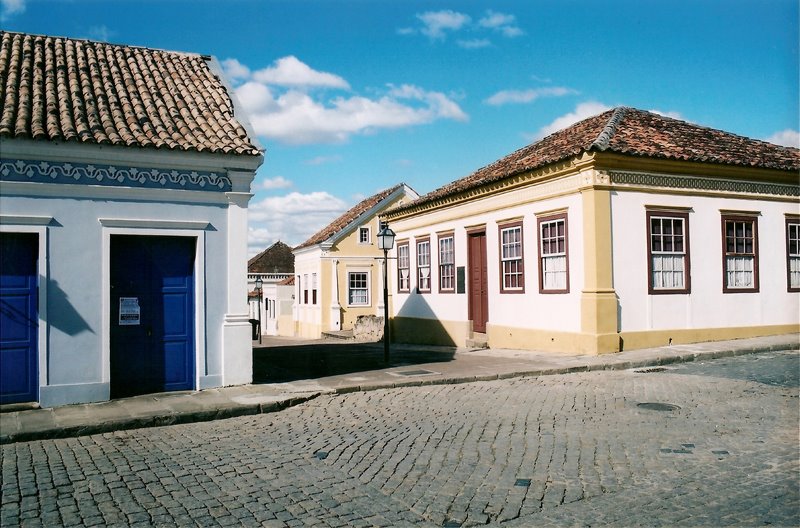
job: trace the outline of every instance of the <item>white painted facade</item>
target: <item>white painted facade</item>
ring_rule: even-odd
[[[570,170],[567,163],[561,176],[526,183],[524,177],[509,189],[488,190],[473,197],[452,200],[417,211],[387,212],[387,217],[398,238],[390,268],[395,338],[402,342],[426,342],[464,346],[477,336],[469,316],[469,282],[468,233],[486,230],[488,315],[486,336],[490,347],[551,350],[572,353],[605,353],[624,349],[799,331],[800,293],[789,290],[787,279],[787,218],[800,218],[799,186],[741,178],[730,181],[700,174],[706,183],[698,184],[696,178],[650,173],[586,169]],[[690,293],[649,293],[647,210],[679,210],[689,215]],[[722,215],[738,212],[757,219],[759,291],[723,293]],[[569,287],[568,293],[541,293],[538,219],[555,213],[567,214]],[[522,222],[523,233],[524,292],[501,292],[500,227],[511,222]],[[439,292],[437,236],[442,233],[454,234],[456,268],[462,268],[465,282],[460,293]],[[431,242],[431,292],[417,292],[416,241],[426,239]],[[409,245],[411,292],[398,291],[397,245]],[[609,239],[594,232],[597,223],[608,227]],[[608,215],[589,216],[607,202]],[[601,284],[604,266],[609,268],[607,284]]]
[[[637,331],[706,328],[742,327],[797,324],[800,319],[800,300],[797,293],[789,292],[787,286],[786,215],[800,215],[800,206],[796,203],[736,197],[721,197],[621,192],[612,194],[614,274],[614,287],[620,299],[620,331]],[[691,270],[691,294],[648,295],[646,208],[654,206],[661,209],[688,208]],[[756,213],[758,232],[759,292],[723,293],[723,273],[721,211],[740,211]]]
[[[200,389],[252,382],[251,334],[247,302],[247,205],[251,196],[250,185],[263,156],[233,156],[35,141],[3,139],[0,184],[0,230],[7,232],[36,232],[39,236],[39,324],[38,355],[39,403],[44,407],[109,399],[110,375],[110,319],[109,262],[110,240],[113,235],[168,235],[195,238],[195,319],[194,323],[195,371],[194,389]],[[139,180],[130,179],[134,173],[141,175]]]

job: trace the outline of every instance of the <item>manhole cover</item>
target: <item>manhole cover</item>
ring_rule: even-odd
[[[680,409],[680,407],[676,405],[672,404],[655,402],[644,402],[642,403],[638,403],[637,406],[644,409],[658,411],[674,411]]]
[[[435,374],[435,372],[427,370],[421,369],[416,370],[411,370],[394,372],[393,374],[404,376],[415,376],[428,375]]]

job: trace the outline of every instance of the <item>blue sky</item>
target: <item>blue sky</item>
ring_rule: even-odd
[[[267,154],[257,175],[250,207],[250,254],[281,240],[295,246],[364,197],[403,181],[422,194],[463,176],[559,128],[617,105],[633,106],[746,136],[799,146],[798,1],[682,1],[515,1],[263,0],[107,0],[2,0],[2,29],[208,54],[219,59]]]

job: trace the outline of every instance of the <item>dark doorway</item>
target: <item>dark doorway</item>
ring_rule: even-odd
[[[0,233],[0,404],[31,402],[38,401],[38,235],[31,233]]]
[[[482,333],[486,333],[486,324],[488,320],[488,280],[486,238],[485,231],[468,233],[468,282],[469,318],[473,324],[473,331]]]
[[[195,238],[190,237],[113,235],[111,239],[110,263],[111,321],[110,381],[112,398],[157,392],[194,389],[195,365],[194,334],[195,305],[194,282]]]

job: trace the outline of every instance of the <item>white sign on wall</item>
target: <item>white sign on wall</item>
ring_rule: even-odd
[[[140,325],[140,308],[137,297],[120,297],[119,318],[119,326],[136,325]]]

